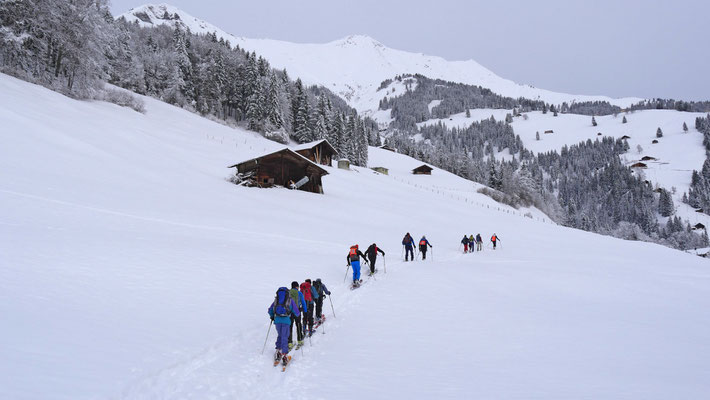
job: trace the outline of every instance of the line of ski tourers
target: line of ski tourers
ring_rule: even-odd
[[[471,253],[475,251],[483,251],[483,240],[479,232],[475,237],[471,234],[470,236],[464,235],[461,241],[463,248],[464,253]],[[494,232],[490,240],[492,243],[492,247],[495,251],[498,241],[499,243],[500,239]]]
[[[289,351],[294,348],[298,351],[304,344],[304,338],[312,336],[316,329],[320,327],[325,321],[325,316],[322,312],[323,300],[331,294],[320,278],[313,281],[306,279],[302,284],[295,281],[291,283],[291,289],[282,286],[277,290],[275,298],[268,310],[272,322],[275,326],[277,332],[276,349],[274,356],[274,367],[282,363],[284,371],[291,360]],[[346,257],[347,262],[346,279],[348,271],[352,267],[352,282],[351,289],[356,289],[362,285],[360,260],[362,259],[369,267],[368,275],[372,276],[377,272],[376,265],[378,253],[385,257],[385,252],[373,243],[363,253],[357,244],[351,246]],[[408,231],[402,241],[404,261],[415,260],[416,243]],[[464,253],[479,251],[483,249],[480,233],[475,236],[464,236],[461,242],[464,248]],[[424,235],[418,242],[417,258],[420,254],[422,260],[426,260],[426,252],[431,249],[433,258],[433,247]],[[494,250],[500,238],[494,233],[491,239]],[[293,329],[296,325],[296,342],[293,341]],[[266,342],[271,329],[271,323],[267,335]],[[331,299],[331,307],[334,315],[334,310]]]

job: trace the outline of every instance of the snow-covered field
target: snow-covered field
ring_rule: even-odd
[[[389,177],[360,167],[350,171],[328,168],[323,195],[288,190],[239,188],[227,182],[228,166],[254,153],[280,147],[251,133],[226,127],[146,97],[146,115],[103,102],[80,102],[0,74],[0,304],[0,399],[164,399],[557,398],[701,399],[710,392],[710,285],[710,270],[705,259],[652,244],[617,240],[544,222],[540,213],[528,218],[473,192],[478,186],[435,168],[432,176],[411,176],[408,171],[421,163],[394,153],[371,148],[370,165],[390,167]],[[322,278],[332,292],[337,319],[326,304],[327,322],[284,374],[271,366],[272,331],[265,355],[260,354],[268,326],[267,308],[277,287],[308,278]],[[353,242],[365,246],[375,241],[387,254],[387,271],[354,292],[343,283],[346,250]],[[400,239],[407,230],[417,239],[425,233],[434,247],[429,262],[401,263]],[[457,252],[461,235],[480,232],[485,238],[496,232],[502,239],[500,250],[464,255]]]
[[[355,35],[323,44],[305,44],[266,39],[253,39],[234,36],[173,6],[165,4],[156,5],[148,4],[130,10],[122,15],[129,21],[136,21],[143,26],[152,26],[162,24],[174,25],[176,20],[162,18],[166,13],[170,16],[178,15],[180,21],[194,33],[215,33],[234,44],[265,57],[274,67],[287,69],[291,77],[300,77],[305,83],[323,85],[345,99],[362,114],[369,115],[377,112],[379,101],[385,96],[385,92],[377,90],[381,82],[402,74],[421,74],[430,78],[481,86],[501,95],[516,98],[540,99],[552,104],[557,104],[587,101],[606,101],[624,107],[639,102],[640,98],[627,98],[615,99],[604,96],[574,95],[554,92],[516,83],[498,76],[474,60],[450,61],[438,57],[392,49],[367,36]]]

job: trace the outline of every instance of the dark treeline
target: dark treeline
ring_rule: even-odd
[[[691,184],[688,192],[684,194],[682,200],[691,206],[702,210],[705,214],[710,214],[710,114],[705,117],[700,117],[696,118],[696,129],[703,134],[704,138],[703,143],[706,149],[706,159],[702,167],[701,171],[694,170],[692,173]]]
[[[3,71],[46,86],[75,98],[100,98],[112,101],[101,94],[118,91],[104,88],[104,81],[140,94],[148,95],[203,115],[234,122],[282,143],[287,143],[290,138],[300,143],[326,138],[332,143],[341,156],[349,159],[356,165],[367,165],[367,144],[377,145],[380,141],[373,121],[363,119],[341,99],[323,87],[307,87],[299,80],[292,81],[286,72],[271,68],[265,59],[217,38],[215,34],[196,35],[182,29],[179,24],[172,28],[165,26],[143,28],[122,19],[115,21],[109,12],[107,0],[8,0],[0,2],[0,63]],[[125,94],[118,102],[142,110],[141,102]]]
[[[391,115],[395,120],[396,128],[404,129],[413,127],[416,123],[425,121],[433,118],[446,118],[453,114],[464,112],[468,109],[482,108],[505,109],[517,108],[525,111],[536,110],[542,110],[544,102],[525,99],[515,99],[498,95],[488,89],[476,86],[428,78],[417,73],[416,75],[404,75],[394,78],[400,81],[413,78],[416,83],[412,85],[414,88],[403,93],[393,93],[393,97],[386,97],[380,101],[379,108],[383,110],[391,109]],[[429,104],[436,99],[442,102],[429,112]],[[393,81],[389,80],[382,83],[380,88],[385,88]]]

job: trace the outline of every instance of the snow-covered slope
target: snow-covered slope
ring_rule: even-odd
[[[391,152],[371,148],[371,165],[390,167],[390,176],[359,168],[349,171],[328,168],[324,196],[288,190],[241,188],[226,182],[227,165],[278,146],[246,131],[232,129],[146,97],[146,115],[103,102],[81,102],[0,74],[0,210],[0,399],[110,399],[459,398],[701,398],[710,391],[707,375],[710,329],[710,271],[702,258],[648,243],[628,242],[565,228],[504,208],[473,192],[473,184],[437,169],[428,177],[408,173],[419,162]],[[277,287],[308,278],[322,278],[331,291],[336,316],[325,303],[329,320],[284,373],[271,367],[272,330],[265,355],[260,354],[269,325],[266,309]],[[355,242],[365,246],[375,241],[388,255],[377,262],[382,272],[355,292],[344,283],[346,249]],[[427,262],[401,263],[401,238],[405,231],[428,237],[434,247]],[[502,248],[464,256],[458,249],[462,234],[500,235]]]
[[[554,92],[516,83],[498,76],[473,60],[461,61],[449,61],[439,57],[391,49],[372,38],[360,35],[351,36],[325,44],[305,44],[266,39],[252,39],[234,36],[173,6],[161,4],[136,7],[121,16],[130,21],[137,21],[144,26],[181,23],[195,33],[214,33],[249,51],[255,51],[269,60],[274,67],[287,69],[292,77],[299,77],[307,83],[324,85],[348,101],[350,105],[366,115],[376,112],[379,102],[385,95],[385,90],[378,91],[381,82],[401,74],[421,74],[431,78],[482,86],[502,95],[517,98],[541,99],[554,104],[577,101],[606,101],[624,107],[642,100],[638,98],[613,99],[605,96],[572,95]]]

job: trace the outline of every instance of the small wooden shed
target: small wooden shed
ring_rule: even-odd
[[[425,164],[422,165],[412,170],[412,173],[416,175],[431,175],[433,168]]]
[[[631,165],[631,168],[647,168],[647,166],[646,164],[641,162],[638,162]]]
[[[653,141],[652,139],[652,144],[657,144],[658,142],[658,140],[654,139]]]
[[[387,145],[384,145],[380,147],[381,149],[386,150],[393,152],[397,152],[395,151],[397,150]]]
[[[337,152],[333,146],[325,139],[302,144],[294,148],[294,151],[314,162],[322,165],[331,166],[332,161]]]
[[[698,223],[693,226],[693,230],[696,230],[705,229],[705,225],[701,223]]]
[[[342,159],[338,160],[338,168],[341,169],[349,170],[350,168],[350,161],[347,159]]]
[[[623,140],[627,140],[631,138],[630,136],[626,135],[623,136],[619,139]]]
[[[322,176],[327,175],[327,171],[308,159],[290,149],[286,148],[281,150],[235,164],[228,168],[236,168],[239,174],[247,175],[249,180],[256,186],[261,187],[283,186],[316,193],[323,193]]]
[[[388,169],[384,167],[372,167],[371,169],[379,173],[386,175],[388,175]]]
[[[656,161],[657,159],[657,158],[649,156],[645,156],[641,158],[641,161]]]
[[[553,130],[546,130],[545,129],[544,134],[552,134],[553,132]]]

